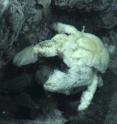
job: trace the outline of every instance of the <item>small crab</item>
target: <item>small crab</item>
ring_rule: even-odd
[[[101,76],[98,72],[104,73],[106,70],[108,66],[109,62],[109,54],[107,50],[102,42],[98,37],[94,35],[89,33],[85,33],[84,30],[80,32],[80,31],[75,28],[74,26],[65,24],[59,22],[52,24],[51,28],[58,32],[58,34],[57,34],[49,40],[42,41],[35,45],[27,47],[16,55],[13,61],[17,66],[21,66],[36,62],[38,60],[38,56],[40,57],[42,56],[47,57],[58,56],[63,59],[63,62],[67,65],[69,69],[66,73],[59,70],[54,70],[54,72],[44,84],[44,89],[48,91],[53,92],[63,93],[68,95],[75,88],[83,86],[87,86],[87,89],[82,93],[80,103],[78,106],[78,111],[83,110],[87,108],[90,104],[92,100],[98,86],[102,86],[103,82]]]

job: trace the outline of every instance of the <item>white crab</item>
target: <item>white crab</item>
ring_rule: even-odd
[[[70,91],[77,87],[83,86],[87,86],[87,90],[83,92],[82,97],[81,95],[80,105],[78,106],[78,110],[83,110],[87,108],[90,104],[96,91],[97,87],[102,85],[102,79],[98,73],[96,72],[99,72],[104,73],[108,66],[109,60],[109,55],[107,50],[104,46],[100,39],[96,36],[92,34],[88,33],[86,33],[83,31],[78,31],[75,27],[61,23],[54,23],[52,26],[53,29],[59,33],[49,40],[43,41],[33,46],[30,46],[26,48],[17,54],[14,59],[13,62],[18,66],[27,65],[25,64],[33,63],[38,60],[38,56],[42,56],[49,57],[56,56],[56,55],[62,58],[64,63],[69,67],[68,72],[64,73],[59,70],[54,70],[54,72],[45,83],[44,86],[45,90],[52,92],[57,92],[66,94],[70,94]]]

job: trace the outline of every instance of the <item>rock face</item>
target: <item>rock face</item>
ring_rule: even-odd
[[[117,120],[117,100],[115,99],[117,96],[117,92],[115,92],[113,96],[109,106],[109,110],[107,116],[105,120],[105,123],[103,124],[108,124],[106,123],[112,124],[116,124]],[[113,115],[114,115],[114,116],[113,117]]]
[[[89,124],[103,123],[107,123],[111,124],[112,119],[114,124],[115,120],[116,119],[112,118],[114,115],[112,108],[117,106],[116,101],[113,101],[117,99],[115,93],[116,89],[114,84],[116,83],[117,67],[117,4],[116,0],[57,0],[0,0],[0,111],[0,120],[17,119],[35,119],[35,116],[39,115],[42,107],[43,109],[43,117],[45,116],[44,112],[47,113],[47,109],[48,108],[44,109],[46,105],[41,102],[45,100],[45,103],[56,104],[57,106],[53,109],[50,108],[52,112],[52,116],[54,116],[54,111],[59,109],[59,112],[58,112],[62,120],[65,116],[67,119],[69,124],[78,123]],[[12,64],[12,60],[15,54],[22,49],[27,46],[49,38],[55,33],[50,30],[50,24],[56,21],[60,21],[66,23],[71,24],[78,28],[82,30],[83,24],[86,28],[85,31],[95,34],[101,38],[109,49],[111,58],[109,70],[105,73],[103,77],[104,83],[104,87],[97,93],[93,103],[87,112],[81,113],[76,112],[76,104],[78,104],[80,97],[80,93],[68,97],[60,94],[49,94],[45,92],[40,84],[44,81],[53,70],[54,68],[58,68],[62,70],[67,69],[62,61],[53,57],[51,61],[44,58],[40,58],[39,62],[25,67],[17,68]],[[37,120],[42,120],[41,117],[37,116]],[[47,97],[51,100],[50,101],[46,100]],[[107,110],[109,115],[106,116]],[[64,123],[64,120],[59,122]],[[41,78],[38,77],[42,74]],[[56,114],[54,118],[57,118]],[[46,117],[48,121],[49,117]],[[97,117],[94,116],[96,113]],[[104,121],[105,118],[107,119]]]
[[[2,65],[7,64],[7,61],[10,61],[15,53],[15,46],[17,45],[21,45],[17,47],[20,49],[26,45],[28,45],[37,42],[38,40],[42,40],[43,38],[47,37],[49,31],[47,30],[46,26],[48,22],[47,19],[48,21],[49,8],[51,1],[49,0],[45,2],[32,0],[11,0],[13,1],[6,0],[4,1],[8,1],[8,7],[3,11],[4,7],[5,8],[2,0],[0,2],[0,5],[3,12],[1,13],[0,17],[0,53],[1,51],[0,58],[1,60],[0,65],[1,65],[0,67],[2,67]],[[46,22],[44,21],[46,18]],[[5,55],[6,57],[6,58],[4,57]],[[42,29],[44,30],[41,30]],[[44,33],[45,32],[47,33]],[[24,43],[25,42],[27,43]]]
[[[55,4],[56,5],[60,7],[65,7],[69,8],[70,7],[74,7],[82,10],[83,9],[86,11],[92,11],[90,10],[98,11],[102,11],[108,7],[108,5],[109,7],[112,2],[111,0],[101,0],[97,1],[93,0],[54,0]]]
[[[54,0],[55,7],[56,6],[60,8],[68,10],[73,9],[78,9],[78,11],[85,12],[95,12],[96,16],[94,14],[94,17],[97,17],[97,21],[95,18],[96,23],[98,24],[97,26],[95,25],[97,28],[106,28],[109,29],[113,27],[117,24],[117,17],[115,17],[115,12],[116,14],[117,8],[115,7],[116,5],[114,4],[117,4],[116,1],[112,0],[97,0],[99,1],[91,0]],[[99,27],[98,26],[99,24]]]

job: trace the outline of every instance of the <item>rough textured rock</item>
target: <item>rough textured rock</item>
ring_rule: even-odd
[[[117,24],[117,18],[115,14],[117,11],[116,5],[117,3],[115,0],[97,0],[99,1],[91,0],[54,0],[54,6],[57,7],[61,9],[68,10],[68,11],[76,9],[77,11],[77,13],[82,12],[87,12],[96,13],[92,16],[94,16],[95,19],[96,16],[96,19],[93,20],[97,21],[94,23],[97,25],[95,25],[98,29],[101,28],[105,28],[109,29],[113,27]],[[83,14],[85,13],[81,13]],[[94,18],[92,17],[90,17],[92,18]],[[113,6],[114,5],[116,6]]]
[[[48,32],[47,25],[48,21],[49,7],[51,2],[50,0],[46,0],[44,3],[42,0],[38,1],[32,0],[11,0],[13,1],[9,1],[9,6],[7,10],[2,14],[0,21],[0,57],[1,61],[0,64],[1,66],[7,64],[11,59],[15,53],[15,51],[17,45],[19,50],[19,47],[23,47],[30,44],[38,42],[39,40],[43,40],[46,36],[47,37],[49,30]],[[0,1],[1,6],[3,6],[2,3],[2,1]],[[46,21],[43,20],[47,19],[46,20]],[[44,28],[43,29],[43,30],[40,29]]]
[[[116,124],[117,122],[117,99],[116,101],[117,96],[117,92],[115,92],[113,96],[109,106],[109,110],[107,116],[105,120],[105,123],[103,124]]]
[[[1,60],[0,65],[0,69],[1,67],[1,66],[7,63],[7,60],[8,62],[13,51],[13,44],[17,38],[19,34],[23,24],[24,18],[23,10],[19,2],[15,0],[9,2],[9,6],[6,11],[3,11],[5,12],[1,15],[0,22],[0,54],[1,52],[0,57]],[[1,6],[3,6],[5,5],[2,5],[2,1],[0,1]]]
[[[117,61],[117,29],[115,28],[112,30],[107,31],[109,32],[105,31],[107,32],[102,32],[101,37],[105,44],[106,46],[107,44],[107,47],[110,53],[110,63],[109,67],[111,71],[113,71],[117,76],[117,63],[116,65]]]
[[[64,7],[71,8],[69,7],[73,8],[74,7],[82,10],[83,9],[86,11],[91,11],[92,10],[97,11],[101,11],[105,9],[109,6],[111,6],[109,5],[113,2],[110,0],[97,0],[99,1],[91,0],[54,0],[55,4],[56,5],[60,7]]]

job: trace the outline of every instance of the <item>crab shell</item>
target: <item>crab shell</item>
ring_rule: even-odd
[[[84,63],[90,67],[93,67],[102,73],[104,73],[106,70],[109,64],[109,55],[108,51],[100,39],[96,36],[92,34],[88,33],[83,33],[84,37],[83,35],[79,40],[78,38],[78,44],[79,48],[81,48],[81,52],[80,49],[78,54],[76,52],[76,56],[81,55],[81,60],[83,57],[84,61],[83,59],[82,61],[86,62]]]

